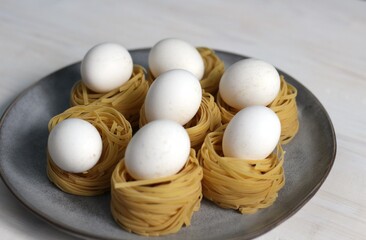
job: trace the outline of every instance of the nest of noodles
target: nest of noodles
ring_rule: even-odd
[[[186,130],[190,138],[191,143],[191,147],[195,149],[195,150],[199,150],[207,134],[208,133],[214,131],[217,127],[221,126],[221,120],[220,111],[218,107],[215,102],[214,98],[210,93],[203,92],[200,106],[197,112],[193,118],[187,123],[183,126]],[[145,115],[144,104],[140,111],[140,117],[139,126],[141,127],[148,123]]]
[[[74,85],[71,91],[71,98],[70,100],[71,106],[94,104],[112,107],[121,112],[124,116],[131,124],[132,128],[138,127],[139,115],[139,111],[145,99],[149,86],[149,84],[145,78],[145,70],[142,66],[138,65],[134,65],[133,72],[130,79],[120,87],[106,93],[98,93],[94,92],[86,87],[84,83],[80,80]]]
[[[281,133],[280,140],[281,144],[286,144],[292,140],[297,133],[299,128],[298,114],[297,109],[296,99],[297,93],[297,89],[293,86],[286,82],[283,76],[281,74],[281,83],[280,90],[277,96],[267,107],[271,108],[275,112],[279,118],[281,123]],[[236,109],[230,106],[223,101],[219,93],[218,92],[216,101],[221,113],[222,124],[225,124],[229,122],[239,110]]]
[[[72,194],[84,196],[93,196],[98,195],[110,190],[110,178],[115,166],[124,155],[126,147],[132,136],[132,130],[130,125],[123,115],[113,108],[94,105],[76,106],[68,109],[64,112],[54,117],[49,121],[48,128],[50,132],[57,124],[66,119],[71,118],[79,118],[87,121],[96,127],[102,138],[103,147],[101,157],[95,166],[86,172],[80,173],[69,173],[59,168],[52,160],[49,153],[47,159],[47,174],[50,181],[63,191]]]
[[[199,164],[194,149],[191,149],[189,158],[182,170],[176,174],[172,176],[148,180],[134,180],[128,173],[125,167],[124,160],[120,161],[112,175],[111,202],[111,208],[112,214],[116,222],[129,232],[133,232],[145,236],[159,236],[178,232],[183,225],[189,226],[193,213],[199,209],[202,196],[201,179],[202,181],[202,169]]]
[[[265,159],[261,160],[248,160],[228,157],[224,157],[222,151],[222,140],[224,131],[227,125],[225,125],[213,132],[208,134],[198,155],[198,158],[203,169],[203,176],[202,187],[204,197],[208,199],[223,208],[229,208],[237,210],[243,214],[251,214],[256,212],[260,209],[270,207],[277,198],[278,193],[285,183],[285,179],[283,167],[284,157],[284,152],[279,144],[276,151]]]
[[[217,56],[213,50],[208,48],[202,47],[198,47],[197,49],[201,56],[203,60],[204,64],[204,74],[200,82],[202,89],[203,89],[207,92],[215,96],[217,92],[219,87],[219,83],[222,76],[224,72],[225,66],[223,61]],[[155,79],[150,70],[147,78],[150,85]]]
[[[202,57],[203,59],[205,68],[203,77],[200,82],[203,89],[207,92],[211,93],[212,95],[216,95],[217,92],[219,87],[219,83],[222,76],[225,68],[224,63],[215,53],[214,51],[208,48],[202,47],[197,48],[197,49]]]

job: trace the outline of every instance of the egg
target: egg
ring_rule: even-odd
[[[130,79],[133,69],[133,61],[129,52],[121,45],[114,43],[102,43],[91,48],[86,54],[81,64],[81,74],[83,83],[90,89],[95,92],[102,93],[110,91],[122,85]]]
[[[127,172],[135,179],[152,179],[174,175],[182,169],[188,159],[190,152],[190,140],[188,134],[184,128],[176,122],[168,120],[157,120],[149,123],[137,131],[129,143],[125,153],[125,164]]]
[[[97,129],[90,123],[84,120],[76,118],[70,118],[64,120],[56,125],[51,131],[48,138],[48,152],[53,161],[57,166],[65,171],[73,173],[79,173],[84,172],[92,168],[98,161],[101,156],[103,146],[101,137]]]
[[[264,106],[251,106],[239,111],[229,123],[224,132],[222,143],[224,156],[252,160],[257,160],[264,159],[271,154],[278,143],[280,138],[281,126],[279,118],[271,109]]]
[[[276,69],[270,64],[260,60],[254,59],[244,59],[235,63],[225,71],[220,81],[219,90],[220,95],[227,104],[239,110],[248,106],[259,105],[266,106],[274,100],[280,89],[280,78]]]
[[[188,43],[180,39],[168,38],[160,41],[154,45],[149,53],[148,62],[150,70],[154,77],[157,77],[161,74],[167,71],[174,69],[183,69],[190,72],[196,76],[200,80],[202,79],[204,72],[204,63],[202,58],[200,54],[197,49]]]
[[[202,96],[202,89],[198,79],[191,73],[187,71],[179,69],[175,69],[166,72],[160,75],[151,85],[145,99],[145,115],[148,122],[160,119],[166,119],[175,121],[182,125],[184,125],[194,117],[200,107]]]

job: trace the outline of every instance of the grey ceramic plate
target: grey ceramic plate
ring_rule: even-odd
[[[48,134],[47,125],[50,118],[68,108],[70,90],[75,81],[80,79],[79,69],[80,65],[76,63],[60,70],[44,78],[21,94],[11,105],[2,117],[0,124],[0,169],[3,180],[16,197],[27,207],[42,218],[53,225],[72,234],[86,238],[119,239],[144,239],[123,230],[113,221],[109,209],[110,194],[97,197],[83,197],[75,196],[61,192],[48,181],[46,174],[46,147]],[[191,226],[182,229],[179,233],[167,236],[161,239],[249,239],[260,235],[270,230],[287,219],[297,211],[314,195],[326,178],[334,162],[336,151],[336,141],[334,131],[330,120],[324,108],[312,93],[294,79],[281,71],[285,76],[287,81],[294,85],[298,90],[298,105],[300,125],[299,132],[292,142],[285,146],[286,154],[285,170],[286,178],[286,183],[274,205],[253,215],[242,215],[234,211],[221,209],[204,199],[200,211],[194,214]],[[134,62],[147,67],[147,59],[149,48],[131,51]],[[245,57],[229,53],[217,51],[218,55],[223,59],[227,66]]]

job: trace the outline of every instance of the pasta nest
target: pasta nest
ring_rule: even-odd
[[[217,92],[219,87],[219,83],[222,76],[224,72],[225,68],[224,62],[216,55],[214,51],[208,48],[202,47],[197,48],[197,49],[202,57],[203,59],[205,68],[203,77],[200,82],[203,89],[207,92],[211,93],[212,95],[216,95]]]
[[[273,153],[265,159],[261,160],[250,160],[228,157],[223,157],[222,148],[222,140],[224,131],[227,125],[225,125],[213,132],[208,134],[198,155],[199,161],[203,169],[203,176],[202,187],[204,197],[208,199],[223,208],[229,208],[237,210],[243,214],[251,214],[257,212],[259,209],[266,208],[273,204],[277,197],[279,190],[285,185],[285,179],[283,167],[284,157],[285,153],[279,144],[275,153]]]
[[[130,79],[120,87],[110,91],[106,93],[98,93],[94,92],[86,87],[82,81],[78,81],[73,87],[71,91],[71,98],[70,100],[71,106],[94,104],[112,107],[121,112],[124,116],[131,124],[132,128],[138,127],[139,115],[139,111],[145,99],[149,86],[149,84],[145,78],[145,70],[142,66],[138,65],[134,65],[133,72]]]
[[[195,149],[195,150],[199,150],[207,134],[208,133],[214,131],[217,127],[221,126],[221,120],[220,111],[215,101],[213,96],[209,93],[203,92],[200,106],[197,112],[193,118],[189,122],[184,125],[184,127],[188,133],[191,143],[191,147]],[[143,105],[140,111],[140,117],[139,126],[141,127],[148,123],[145,114],[145,109]]]
[[[213,50],[205,47],[198,47],[197,49],[201,56],[203,60],[204,64],[204,74],[201,80],[200,81],[201,86],[205,91],[214,95],[217,93],[219,87],[219,83],[222,76],[224,72],[225,66],[223,61],[217,56]],[[151,84],[155,79],[150,70],[147,77],[149,83]]]
[[[281,123],[281,133],[280,140],[281,144],[286,144],[292,140],[298,132],[299,126],[296,99],[297,93],[297,89],[293,86],[285,81],[284,76],[281,75],[281,84],[279,93],[276,97],[267,107],[271,108],[275,112],[279,118]],[[225,103],[218,92],[216,101],[221,113],[222,124],[225,124],[229,122],[239,110],[232,107]]]
[[[149,180],[134,180],[128,173],[125,166],[124,160],[120,161],[112,175],[111,202],[111,210],[115,221],[128,231],[147,236],[156,236],[169,234],[178,232],[183,225],[189,226],[193,212],[198,211],[202,197],[202,188],[201,184],[202,176],[202,169],[199,164],[194,150],[191,149],[190,155],[183,169],[175,175]]]
[[[48,128],[50,131],[59,123],[68,118],[77,118],[85,120],[92,124],[97,129],[101,136],[103,145],[101,157],[95,166],[83,173],[69,173],[59,168],[52,160],[49,153],[47,159],[47,174],[49,179],[59,188],[65,192],[77,195],[88,196],[92,196],[101,194],[110,190],[110,178],[115,166],[124,155],[126,147],[132,136],[132,130],[129,122],[123,116],[123,115],[113,108],[95,105],[90,105],[86,106],[76,106],[68,109],[64,112],[54,117],[49,121]]]

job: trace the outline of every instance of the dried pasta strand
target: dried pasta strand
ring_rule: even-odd
[[[218,90],[220,80],[224,72],[225,67],[224,63],[216,54],[213,50],[205,47],[198,47],[197,49],[201,56],[203,60],[205,69],[204,70],[204,74],[200,82],[201,84],[202,89],[203,89],[207,92],[215,96]],[[151,84],[155,79],[151,72],[152,71],[149,71],[147,77],[148,82]]]
[[[267,107],[271,108],[278,116],[280,120],[281,124],[281,136],[280,138],[281,144],[286,144],[292,140],[297,133],[299,128],[298,114],[297,109],[296,99],[297,93],[297,89],[293,86],[285,81],[284,76],[281,75],[281,84],[280,91],[275,99]],[[229,122],[238,111],[238,110],[230,106],[223,101],[219,93],[217,95],[216,101],[221,113],[222,124],[225,124]]]
[[[59,168],[52,160],[49,154],[47,156],[47,174],[50,181],[63,191],[72,194],[86,196],[93,196],[98,195],[110,190],[110,178],[114,168],[118,162],[124,155],[125,149],[132,136],[132,130],[129,122],[123,116],[123,115],[113,108],[96,105],[89,105],[85,106],[78,106],[72,107],[60,114],[54,117],[49,121],[48,128],[50,131],[59,123],[68,118],[79,118],[87,121],[97,128],[102,138],[103,147],[101,157],[95,166],[86,172],[80,173],[69,173]]]
[[[249,160],[227,157],[223,157],[222,150],[222,139],[224,131],[227,125],[223,125],[214,132],[208,134],[198,154],[198,158],[203,170],[203,176],[202,187],[204,197],[212,201],[220,207],[235,209],[244,214],[249,214],[257,212],[260,209],[271,206],[277,198],[279,190],[284,186],[285,180],[283,166],[285,152],[279,143],[275,154],[273,153],[265,159],[261,160]]]
[[[199,209],[202,196],[202,190],[201,181],[203,176],[202,169],[197,160],[195,151],[191,149],[190,155],[183,169],[178,173],[172,176],[148,180],[134,180],[127,172],[125,167],[124,158],[119,162],[112,175],[111,200],[111,212],[116,222],[129,232],[133,232],[145,236],[159,236],[178,232],[182,226],[189,226],[193,213]]]
[[[203,91],[202,97],[201,104],[195,116],[187,123],[184,126],[189,135],[191,143],[191,147],[195,149],[195,150],[199,150],[204,140],[207,133],[214,131],[217,127],[221,126],[221,118],[220,111],[214,100],[214,97],[209,93]],[[144,105],[140,109],[140,117],[139,126],[141,127],[148,123],[146,119]]]
[[[124,84],[120,87],[106,93],[96,93],[88,89],[82,82],[83,81],[78,81],[73,87],[71,91],[71,98],[70,100],[71,106],[94,104],[112,107],[122,113],[126,119],[130,122],[132,127],[138,127],[139,115],[139,111],[143,103],[149,87],[149,83],[145,78],[145,70],[142,66],[138,65],[134,65],[133,73],[130,79]]]

